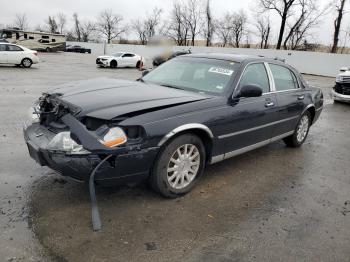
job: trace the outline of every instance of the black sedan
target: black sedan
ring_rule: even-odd
[[[167,197],[177,197],[190,191],[202,175],[206,165],[215,163],[263,146],[282,138],[288,147],[297,147],[303,144],[308,134],[310,126],[318,119],[323,107],[323,95],[320,89],[309,86],[295,69],[280,61],[258,57],[224,54],[193,54],[174,58],[154,70],[149,72],[137,81],[130,81],[101,78],[79,82],[60,87],[48,93],[43,94],[34,110],[35,119],[24,131],[25,140],[28,146],[31,157],[43,166],[48,166],[62,174],[81,181],[87,181],[92,177],[95,182],[106,185],[117,184],[132,184],[147,179],[155,190]]]
[[[74,46],[68,45],[67,44],[66,51],[66,52],[70,52],[83,53],[87,53],[91,54],[91,49],[87,48],[77,45],[72,45]]]

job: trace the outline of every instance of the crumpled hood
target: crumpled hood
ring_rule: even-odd
[[[106,78],[97,78],[95,79],[79,81],[63,85],[51,91],[51,95],[55,93],[60,94],[60,99],[80,108],[80,112],[77,116],[86,116],[108,120],[123,115],[138,112],[157,110],[161,108],[168,107],[210,98],[210,96],[202,94],[150,84],[146,84],[141,82]]]

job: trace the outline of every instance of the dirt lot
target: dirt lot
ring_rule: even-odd
[[[42,168],[29,158],[22,136],[21,123],[25,119],[29,106],[45,89],[68,81],[105,76],[117,78],[135,79],[141,75],[136,69],[97,69],[94,64],[95,57],[91,55],[73,54],[41,54],[42,63],[30,69],[10,67],[0,67],[0,230],[0,261],[350,261],[350,135],[350,105],[332,103],[329,98],[329,91],[335,79],[310,76],[305,76],[311,83],[322,88],[327,99],[321,118],[312,128],[304,146],[298,149],[286,148],[282,142],[277,142],[265,147],[209,167],[200,183],[191,193],[182,198],[174,200],[163,199],[143,185],[132,188],[97,188],[98,198],[104,228],[98,233],[91,231],[89,194],[86,186],[63,179],[46,168]]]

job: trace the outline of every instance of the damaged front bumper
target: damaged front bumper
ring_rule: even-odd
[[[83,136],[78,138],[91,142],[88,146],[91,152],[84,151],[82,154],[76,153],[72,154],[64,152],[48,150],[47,147],[50,142],[57,133],[50,130],[46,127],[38,123],[34,123],[24,129],[24,137],[31,157],[42,166],[47,166],[64,176],[67,176],[80,181],[88,181],[90,173],[102,160],[106,155],[114,155],[101,166],[97,172],[95,182],[106,185],[111,185],[132,184],[137,183],[147,178],[151,169],[155,158],[159,149],[158,147],[147,148],[143,149],[139,147],[130,148],[126,147],[110,149],[106,151],[101,147],[94,150],[94,143],[90,141],[93,140]]]
[[[338,93],[334,90],[331,91],[331,96],[334,100],[344,102],[350,102],[350,95],[346,95]]]

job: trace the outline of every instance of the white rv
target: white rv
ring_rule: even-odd
[[[27,31],[21,30],[14,28],[4,29],[0,30],[0,39],[4,39],[10,43],[17,44],[28,48],[33,50],[50,52],[51,51],[65,51],[66,41],[65,35],[45,32],[33,31]]]

